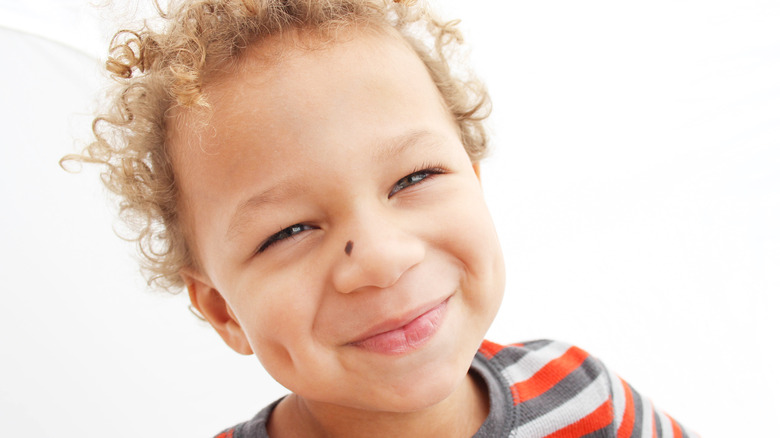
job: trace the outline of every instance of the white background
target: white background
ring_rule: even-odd
[[[780,382],[776,372],[780,268],[780,3],[766,0],[550,1],[438,1],[439,8],[447,18],[462,18],[476,71],[487,81],[494,99],[493,154],[483,165],[483,185],[505,249],[509,282],[503,307],[488,337],[499,342],[551,337],[578,344],[599,357],[663,409],[707,437],[767,436],[775,428]],[[142,18],[149,7],[130,1],[95,9],[84,0],[0,1],[0,111],[2,147],[0,171],[0,436],[70,437],[207,436],[248,417],[286,391],[271,381],[253,357],[237,356],[187,310],[185,296],[171,297],[147,290],[133,260],[133,248],[112,235],[113,214],[93,169],[74,176],[59,169],[58,158],[83,146],[101,85],[99,71],[107,39],[121,17]]]

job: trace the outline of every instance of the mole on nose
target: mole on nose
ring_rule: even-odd
[[[347,255],[350,256],[354,245],[353,242],[354,241],[349,240],[346,244],[344,250]]]

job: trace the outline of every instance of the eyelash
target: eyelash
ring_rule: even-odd
[[[445,171],[441,166],[435,165],[425,165],[421,168],[416,168],[413,172],[396,182],[388,195],[388,199],[397,193],[406,188],[420,183],[427,179],[433,175],[439,175],[445,173]],[[399,188],[403,182],[408,182],[408,185]],[[424,176],[419,179],[414,179],[421,176]]]
[[[420,183],[427,179],[431,176],[446,173],[442,167],[433,165],[424,165],[421,169],[417,168],[411,173],[397,181],[388,195],[388,199],[404,189]],[[315,227],[308,225],[298,223],[283,229],[266,239],[258,248],[255,252],[260,253],[277,243],[292,237],[304,231],[315,229]],[[401,187],[404,182],[408,184]]]
[[[257,250],[256,253],[261,253],[271,246],[283,240],[294,237],[296,235],[302,232],[310,229],[314,229],[314,227],[308,225],[302,224],[296,224],[283,229],[266,239]]]

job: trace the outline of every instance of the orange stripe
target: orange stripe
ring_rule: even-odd
[[[611,401],[606,401],[598,408],[585,417],[545,437],[546,438],[564,438],[581,437],[606,427],[611,423],[614,415],[612,411]]]
[[[214,438],[232,438],[233,436],[234,429],[231,429],[227,431],[222,433],[221,433]]]
[[[630,438],[632,431],[633,431],[635,418],[634,416],[635,412],[634,402],[632,392],[626,383],[621,378],[620,380],[624,390],[626,402],[622,422],[617,434],[617,438]]]
[[[484,339],[478,351],[483,354],[487,359],[492,359],[498,352],[504,348],[504,346],[499,344],[494,343]]]
[[[588,356],[586,352],[576,347],[571,347],[561,356],[549,362],[529,379],[514,384],[511,388],[515,405],[530,399],[537,397],[556,385],[563,379],[580,366]]]
[[[668,419],[669,418],[672,425],[673,434],[673,438],[682,438],[682,432],[680,426],[672,417],[667,415]]]

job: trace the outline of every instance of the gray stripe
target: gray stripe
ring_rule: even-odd
[[[661,420],[659,415],[657,411],[654,409],[653,414],[656,433],[658,438],[663,438],[662,435],[662,429]]]
[[[521,426],[549,412],[565,403],[579,393],[597,378],[601,374],[605,372],[597,361],[589,356],[580,366],[549,390],[542,394],[534,398],[521,403],[514,408],[517,418],[515,427]]]
[[[642,438],[643,418],[644,413],[642,397],[634,389],[634,388],[627,384],[631,392],[633,398],[634,406],[634,422],[633,429],[631,434],[631,438]]]
[[[602,373],[598,378],[577,394],[561,405],[532,421],[513,429],[511,438],[542,438],[554,433],[559,432],[576,423],[596,411],[602,406],[609,403],[608,378],[606,373]]]
[[[523,347],[509,346],[497,352],[493,358],[489,360],[496,369],[501,370],[517,362],[525,356],[553,342],[549,340],[540,340],[538,341],[534,341],[524,344]]]
[[[589,434],[577,438],[613,438],[617,435],[611,423],[605,427]]]
[[[677,423],[681,430],[682,434],[682,438],[690,438],[690,436],[686,431],[684,427],[678,422],[679,423]]]
[[[484,380],[488,387],[489,394],[490,410],[488,416],[479,429],[473,438],[486,438],[505,437],[509,435],[512,423],[514,422],[513,412],[510,408],[512,405],[512,397],[509,389],[504,382],[499,381],[498,377],[502,374],[497,370],[496,363],[491,360],[487,360],[483,355],[477,354],[472,362],[471,370],[477,374]]]
[[[233,438],[268,438],[267,430],[266,428],[268,419],[272,411],[281,401],[285,397],[282,397],[266,407],[250,420],[240,424],[235,427],[233,435]]]
[[[541,340],[536,340],[529,342],[523,343],[523,347],[520,347],[526,349],[533,351],[535,351],[544,347],[548,345],[554,341],[543,339]]]

